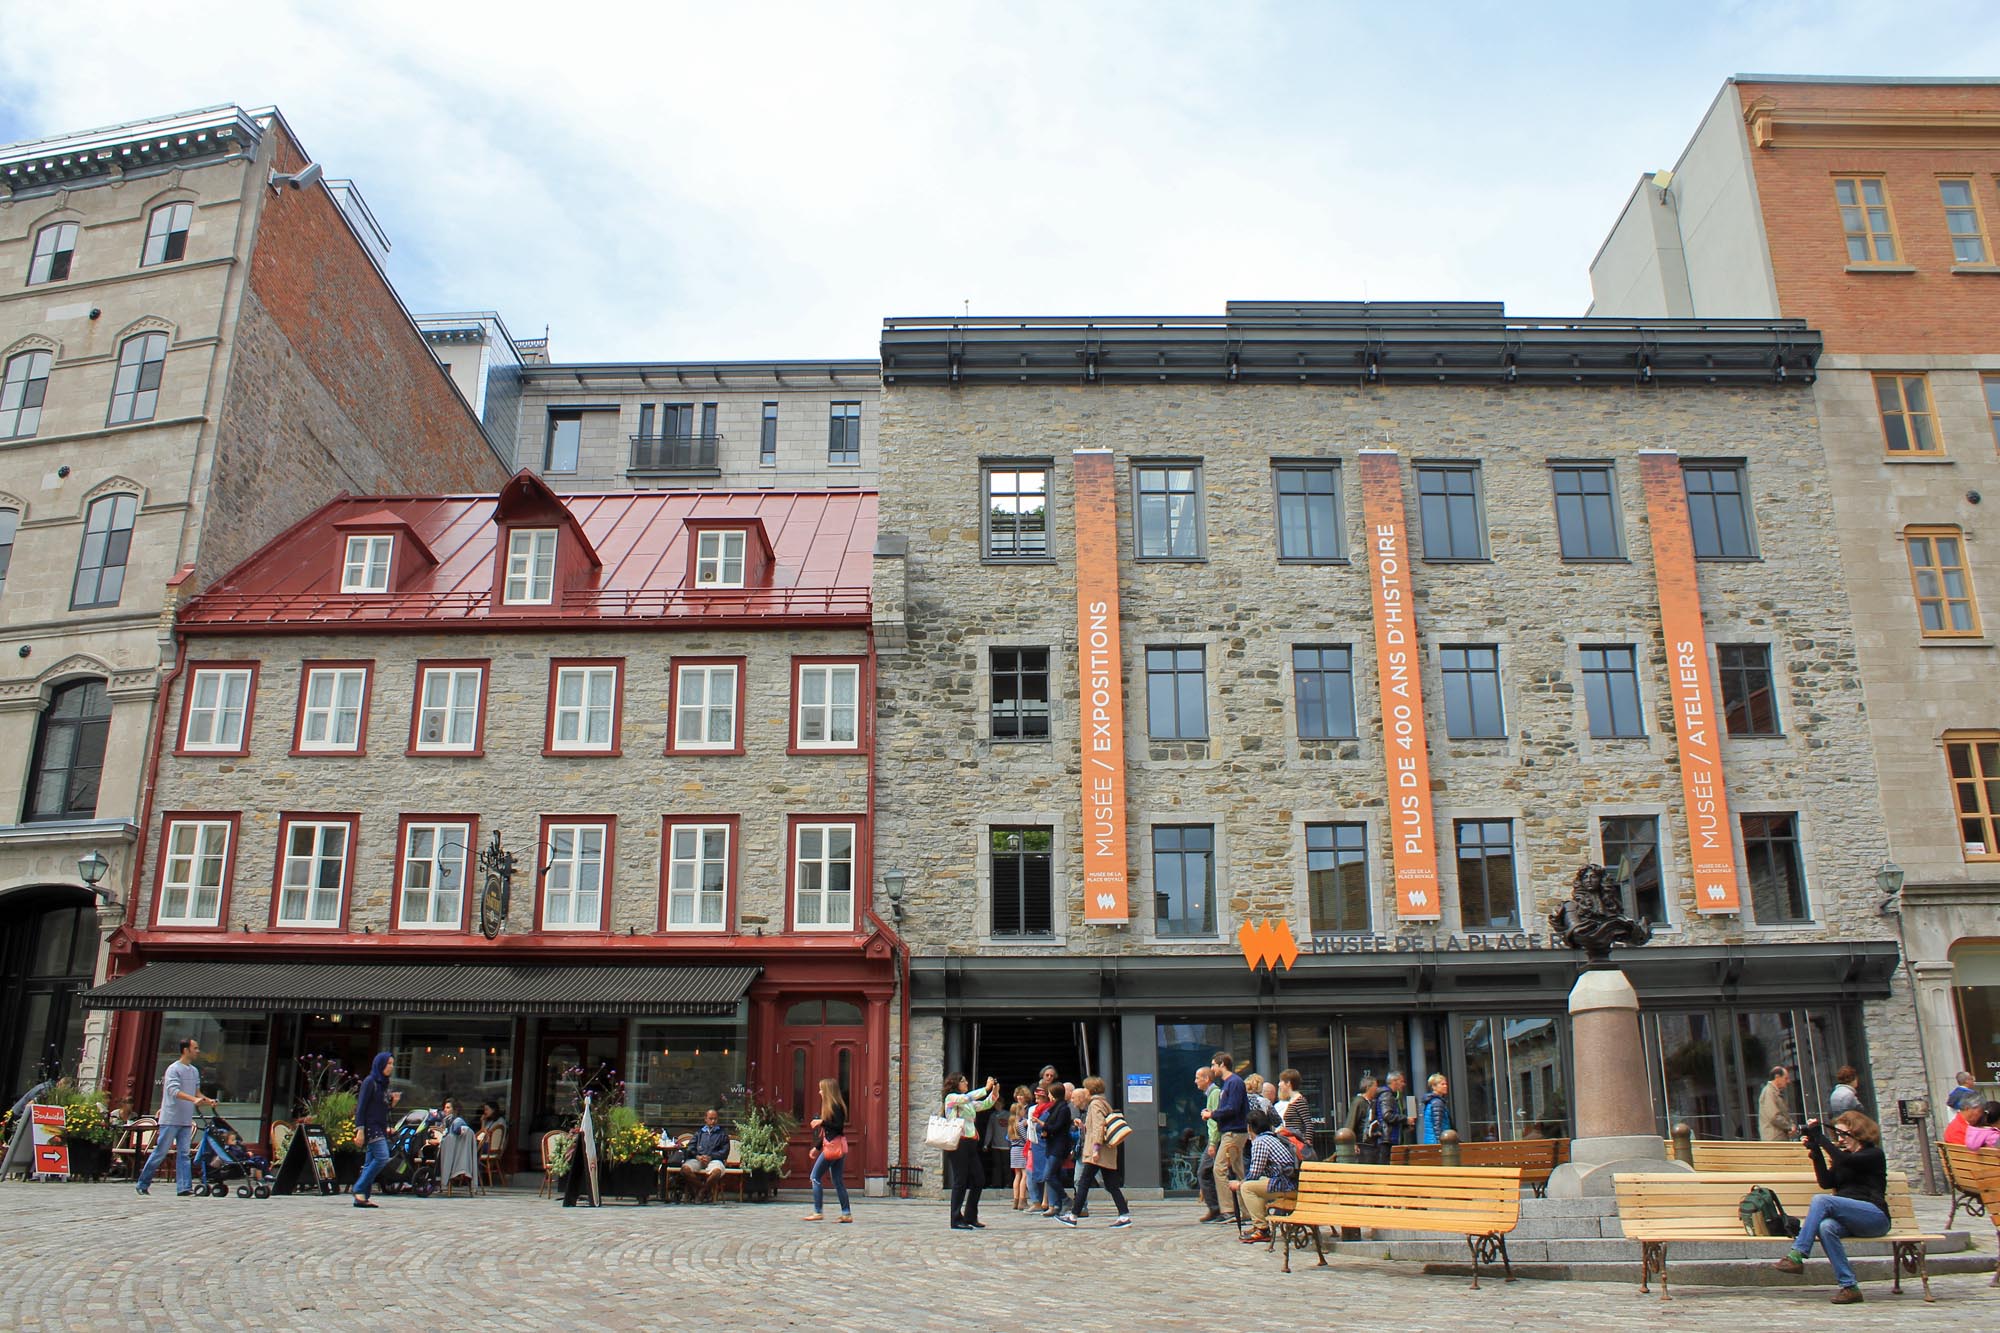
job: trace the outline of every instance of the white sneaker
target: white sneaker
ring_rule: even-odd
[[[1127,1214],[1122,1214],[1110,1224],[1112,1229],[1130,1227],[1133,1223],[1133,1219]]]
[[[1056,1219],[1059,1223],[1068,1227],[1075,1228],[1078,1224],[1077,1219],[1071,1214],[1066,1212],[1059,1215]]]

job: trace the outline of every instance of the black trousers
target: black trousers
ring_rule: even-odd
[[[950,1220],[954,1224],[977,1222],[980,1196],[984,1187],[985,1177],[980,1144],[976,1139],[965,1139],[950,1154],[951,1177]]]
[[[1119,1216],[1128,1215],[1129,1208],[1122,1190],[1123,1173],[1122,1168],[1105,1167],[1094,1163],[1086,1163],[1079,1178],[1075,1199],[1071,1210],[1073,1214],[1083,1211],[1088,1193],[1093,1186],[1101,1182],[1117,1208]]]

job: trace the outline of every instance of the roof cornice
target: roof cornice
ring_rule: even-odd
[[[642,387],[701,387],[724,388],[743,383],[809,379],[834,381],[879,380],[880,364],[872,360],[824,360],[816,361],[749,361],[589,363],[535,363],[521,367],[522,381],[540,385],[632,383]]]
[[[1750,142],[1757,148],[2000,148],[2000,104],[1991,109],[1963,110],[1859,107],[1831,108],[1788,108],[1769,96],[1755,98],[1743,111]]]
[[[0,196],[113,181],[130,172],[219,159],[253,151],[263,135],[260,125],[239,107],[230,105],[45,139],[0,146]]]

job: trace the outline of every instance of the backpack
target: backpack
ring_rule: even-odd
[[[1800,1221],[1786,1213],[1777,1194],[1769,1188],[1760,1185],[1752,1188],[1739,1203],[1739,1217],[1748,1235],[1770,1237],[1797,1237],[1801,1228]]]
[[[1314,1159],[1313,1149],[1302,1137],[1289,1128],[1281,1127],[1278,1132],[1292,1149],[1297,1160],[1302,1163]]]

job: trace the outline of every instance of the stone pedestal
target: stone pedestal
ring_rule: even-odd
[[[1570,1161],[1556,1169],[1547,1188],[1547,1197],[1560,1200],[1613,1195],[1613,1178],[1617,1173],[1686,1171],[1692,1168],[1670,1160],[1655,1125],[1640,1029],[1638,997],[1622,970],[1590,970],[1580,976],[1569,997],[1573,1062],[1575,1071],[1576,1138],[1572,1139]]]

